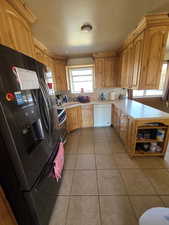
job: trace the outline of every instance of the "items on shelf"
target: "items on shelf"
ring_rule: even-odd
[[[142,140],[146,140],[150,139],[155,140],[161,142],[164,140],[165,136],[165,130],[163,129],[140,129],[142,130],[138,130],[137,137],[137,138],[139,141]]]
[[[161,123],[157,123],[156,122],[152,123],[145,123],[144,127],[145,126],[148,127],[146,126],[154,127],[158,127],[165,126]]]
[[[137,143],[136,146],[137,151],[143,152],[147,153],[146,152],[158,153],[162,152],[162,148],[157,142],[153,142],[151,143]]]
[[[138,130],[137,137],[138,140],[145,139],[156,139],[157,135],[157,129],[146,129],[144,130],[143,128],[142,130]]]
[[[163,141],[165,136],[165,130],[159,129],[157,131],[156,139],[159,141]]]

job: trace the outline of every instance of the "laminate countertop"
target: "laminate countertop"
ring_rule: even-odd
[[[55,107],[59,109],[62,108],[67,109],[80,106],[84,106],[94,104],[92,105],[99,104],[113,104],[118,108],[125,114],[126,114],[132,118],[135,119],[148,119],[155,118],[160,119],[158,118],[164,119],[162,118],[169,119],[169,113],[166,113],[155,108],[145,105],[134,100],[124,99],[121,100],[109,101],[108,100],[102,101],[92,101],[88,103],[70,102],[66,103],[61,106],[57,106]]]
[[[102,101],[93,101],[86,103],[74,102],[70,102],[62,104],[62,106],[57,106],[55,107],[59,109],[62,108],[67,109],[80,106],[92,105],[99,104],[113,104],[114,102],[115,101],[104,100]]]
[[[166,113],[157,109],[143,104],[133,100],[126,99],[122,100],[117,100],[112,103],[118,108],[125,114],[126,114],[132,118],[135,119],[169,119],[169,113]]]

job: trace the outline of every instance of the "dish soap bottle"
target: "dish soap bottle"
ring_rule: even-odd
[[[101,101],[104,101],[105,99],[104,93],[101,93],[100,98]]]

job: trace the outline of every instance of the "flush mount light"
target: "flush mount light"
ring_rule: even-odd
[[[86,23],[81,26],[81,31],[88,32],[90,32],[92,29],[92,25],[88,23]]]

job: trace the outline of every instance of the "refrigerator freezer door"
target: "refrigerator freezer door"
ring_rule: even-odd
[[[30,190],[40,173],[44,165],[47,161],[54,150],[55,145],[58,141],[56,138],[53,142],[53,146],[48,143],[50,138],[46,131],[39,133],[41,129],[38,124],[42,124],[43,129],[44,127],[44,119],[46,119],[46,124],[49,120],[43,106],[39,101],[38,95],[39,96],[43,97],[39,89],[30,90],[22,91],[16,75],[13,71],[13,67],[17,67],[37,72],[37,75],[39,76],[39,71],[37,71],[37,64],[39,68],[44,67],[33,59],[11,49],[0,45],[0,124],[1,122],[0,132],[1,132],[5,142],[12,161],[15,167],[17,174],[20,179],[21,185],[21,190]],[[8,93],[12,93],[11,97],[17,93],[16,97],[9,101],[6,97]],[[43,118],[40,109],[41,104],[41,110],[44,111]],[[20,93],[18,97],[18,92]]]
[[[20,86],[21,90],[37,89],[39,88],[39,84],[37,75],[35,71],[28,70],[21,68],[17,67],[13,67],[13,72],[17,74],[16,75],[18,79]]]

